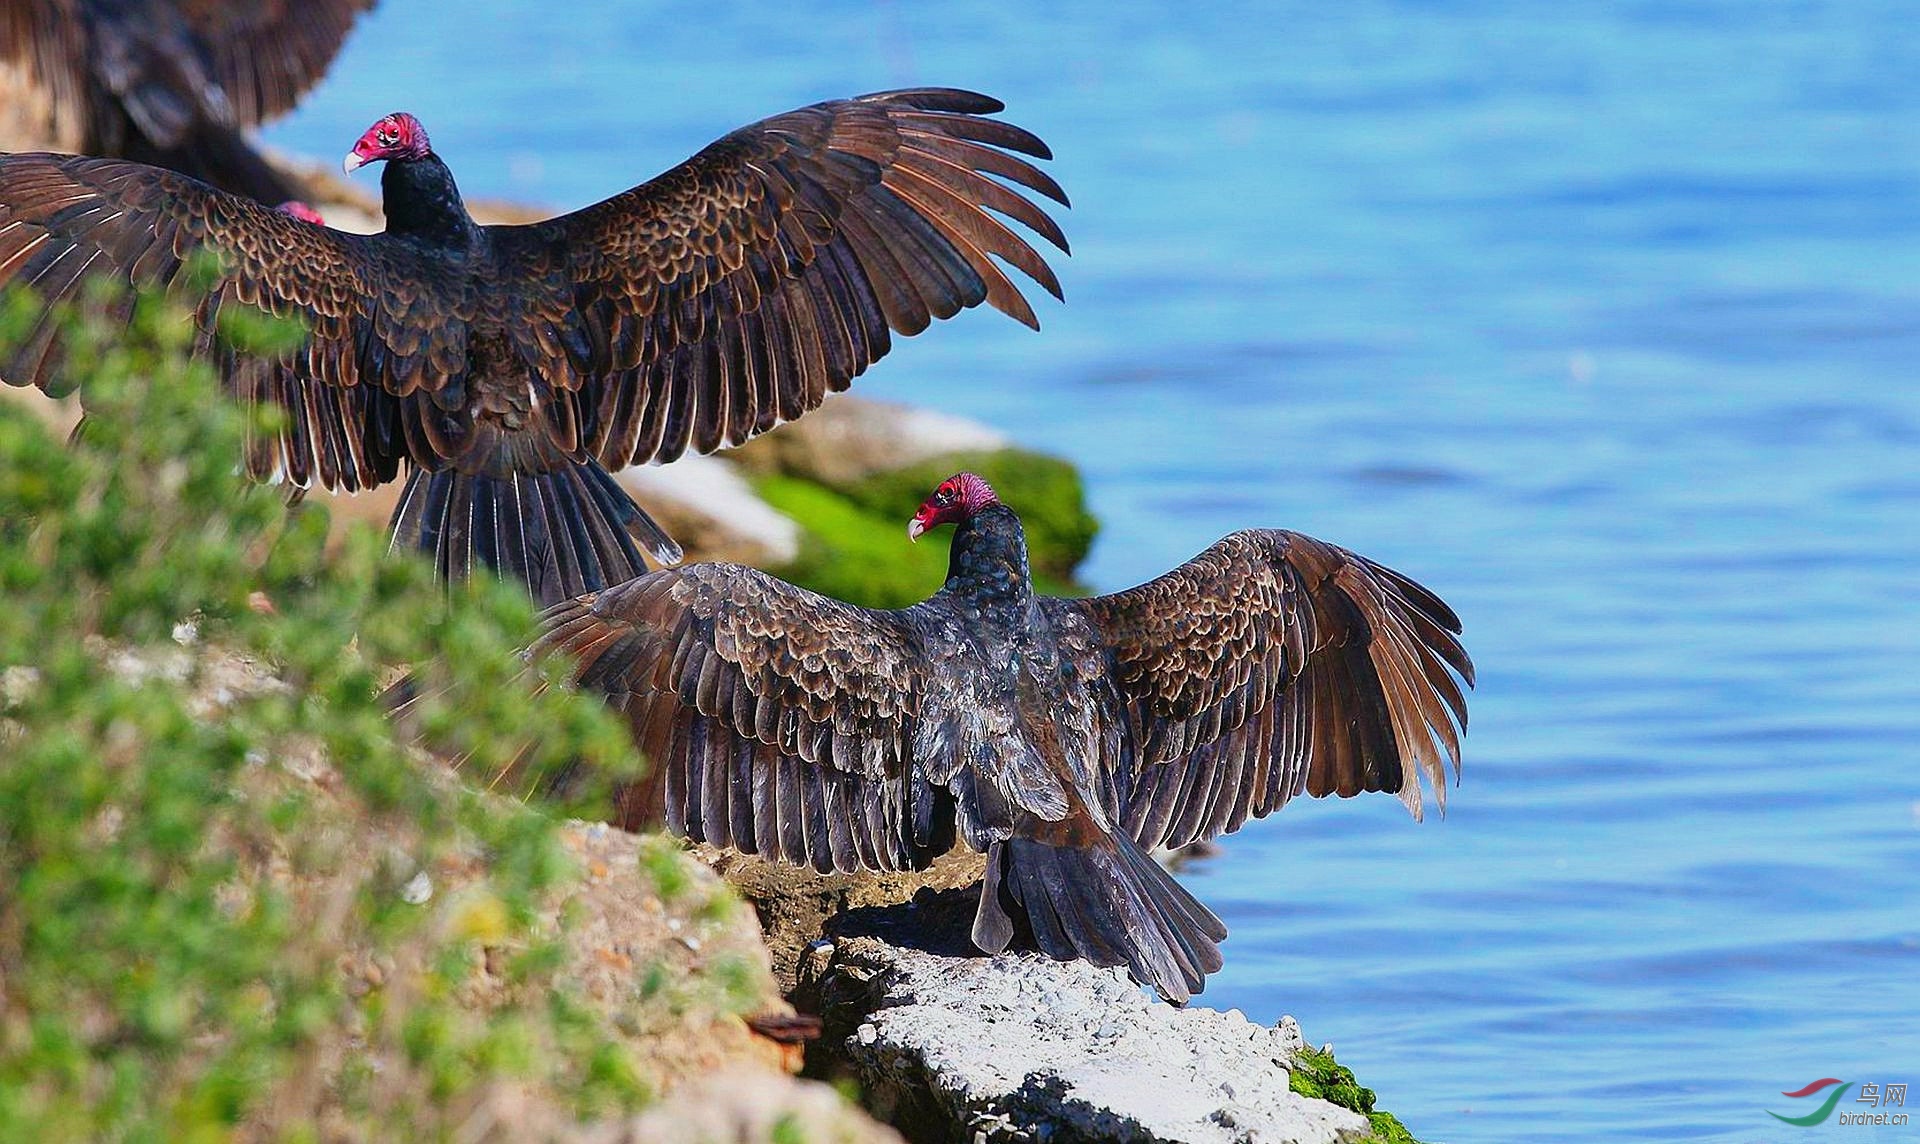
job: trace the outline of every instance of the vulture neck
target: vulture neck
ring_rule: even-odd
[[[1033,599],[1024,529],[1017,515],[1005,506],[994,504],[956,526],[946,588],[982,605],[1020,609],[1021,615]]]
[[[430,154],[418,160],[388,160],[382,176],[383,205],[388,233],[420,239],[433,244],[467,249],[476,228],[465,207],[450,170],[437,155]]]

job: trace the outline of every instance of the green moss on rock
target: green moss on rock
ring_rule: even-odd
[[[799,555],[791,563],[771,569],[775,574],[826,595],[870,607],[889,608],[908,606],[938,589],[945,576],[949,542],[945,535],[929,535],[916,544],[907,543],[904,515],[896,527],[833,490],[792,476],[770,475],[755,481],[757,490],[770,506],[800,523],[803,533]]]
[[[1337,1063],[1332,1054],[1304,1047],[1292,1060],[1290,1070],[1290,1087],[1295,1093],[1329,1102],[1367,1116],[1372,1127],[1372,1138],[1382,1144],[1420,1144],[1393,1114],[1375,1109],[1376,1096],[1373,1090],[1360,1086],[1351,1070]]]
[[[1022,515],[1037,587],[1050,594],[1077,595],[1084,591],[1071,577],[1097,533],[1098,523],[1087,510],[1079,475],[1068,462],[1023,450],[1011,449],[979,453],[951,454],[833,488],[777,473],[757,478],[754,486],[769,504],[801,525],[804,535],[799,557],[774,572],[786,579],[831,596],[870,607],[905,607],[935,592],[945,579],[951,542],[949,530],[934,531],[915,544],[907,542],[905,527],[916,508],[941,480],[964,468],[980,473]]]
[[[1061,582],[1071,582],[1075,568],[1085,559],[1098,529],[1098,521],[1086,508],[1084,490],[1077,470],[1065,460],[1018,448],[989,451],[952,453],[865,478],[839,489],[848,499],[868,512],[904,523],[939,482],[958,471],[969,470],[982,475],[1008,505],[1018,511],[1026,528],[1030,560],[1035,571]]]

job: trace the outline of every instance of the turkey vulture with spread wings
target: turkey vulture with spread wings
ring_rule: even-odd
[[[374,0],[8,0],[0,20],[0,57],[20,68],[48,98],[54,135],[85,154],[134,159],[178,171],[270,205],[298,196],[299,190],[264,161],[240,132],[288,111],[324,75],[358,16],[372,7]]]
[[[392,481],[404,462],[412,471],[393,520],[394,544],[426,550],[450,579],[479,563],[516,574],[547,604],[644,572],[636,539],[664,564],[679,560],[679,548],[613,481],[611,469],[730,446],[811,410],[888,351],[892,334],[910,335],[982,301],[1037,329],[1034,312],[995,261],[998,257],[1060,296],[1051,269],[996,213],[1067,249],[1054,221],[1001,179],[1066,203],[1055,181],[1016,154],[1050,156],[1036,136],[988,115],[1002,105],[972,92],[919,88],[814,105],[735,131],[651,182],[569,215],[525,226],[477,226],[417,118],[396,112],[369,128],[346,159],[348,170],[382,159],[386,232],[363,236],[317,227],[170,172],[124,162],[41,154],[0,156],[0,284],[21,283],[49,303],[75,296],[95,276],[172,282],[196,250],[218,255],[222,274],[198,310],[206,348],[220,307],[241,302],[305,319],[311,334],[293,355],[269,360],[215,348],[216,363],[238,397],[285,408],[285,428],[249,450],[251,475],[354,491]],[[51,312],[0,371],[7,382],[58,388],[58,341]]]
[[[943,483],[916,514],[909,535],[955,523],[949,578],[934,597],[901,611],[872,611],[825,598],[746,567],[712,563],[659,571],[548,610],[539,649],[570,654],[581,686],[601,692],[627,717],[642,755],[658,769],[667,824],[685,836],[827,871],[920,868],[961,839],[989,856],[972,938],[986,952],[1005,950],[1020,919],[1047,955],[1122,966],[1170,999],[1185,1000],[1219,965],[1224,926],[1146,854],[1212,836],[1278,809],[1293,796],[1392,791],[1420,816],[1422,774],[1444,804],[1447,763],[1457,772],[1472,669],[1452,610],[1404,575],[1311,537],[1273,529],[1235,532],[1175,571],[1127,592],[1090,599],[1041,598],[1032,591],[1021,522],[978,476],[962,473]]]

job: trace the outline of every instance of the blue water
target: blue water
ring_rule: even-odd
[[[471,2],[465,8],[387,0],[314,100],[269,138],[300,152],[340,154],[379,112],[417,111],[471,193],[577,205],[636,183],[739,123],[818,98],[911,83],[954,83],[993,92],[1057,148],[1076,254],[1061,266],[1070,304],[1040,306],[1043,334],[974,313],[901,347],[862,383],[865,392],[974,414],[1083,465],[1105,530],[1087,572],[1104,589],[1147,578],[1237,526],[1281,524],[1335,540],[1411,572],[1458,606],[1480,673],[1465,768],[1446,815],[1416,826],[1391,798],[1297,804],[1243,832],[1191,882],[1234,931],[1206,1001],[1268,1021],[1293,1012],[1426,1140],[1789,1139],[1764,1110],[1807,1111],[1779,1094],[1817,1078],[1920,1083],[1920,384],[1920,20],[1892,0],[1791,3],[1389,3],[1181,6],[1173,19],[1143,4],[755,4],[730,13],[610,3]]]

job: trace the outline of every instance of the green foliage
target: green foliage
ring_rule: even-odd
[[[909,606],[938,590],[946,576],[952,530],[939,528],[910,545],[905,536],[906,521],[941,480],[964,468],[980,473],[1020,515],[1025,526],[1036,587],[1058,596],[1082,594],[1071,574],[1086,554],[1099,525],[1087,511],[1077,471],[1064,461],[1015,448],[982,453],[954,454],[870,477],[838,490],[780,474],[758,478],[756,489],[771,506],[802,524],[805,533],[800,557],[775,573],[824,594],[866,606],[888,608]]]
[[[769,1134],[771,1144],[807,1144],[808,1136],[800,1119],[790,1112],[781,1115],[774,1123]]]
[[[1304,1047],[1291,1061],[1289,1084],[1292,1091],[1306,1096],[1324,1100],[1367,1116],[1372,1128],[1372,1139],[1383,1144],[1419,1144],[1402,1123],[1390,1113],[1375,1110],[1375,1092],[1359,1085],[1351,1070],[1337,1063],[1332,1054]]]
[[[691,867],[692,859],[672,840],[664,836],[654,836],[641,844],[640,861],[643,870],[652,881],[655,891],[664,903],[675,904],[689,893],[696,879]]]
[[[0,405],[0,785],[0,1138],[38,1141],[222,1139],[241,1131],[312,1136],[316,1109],[327,1108],[348,1136],[446,1132],[463,1095],[497,1078],[520,1078],[570,1095],[578,1112],[628,1108],[647,1098],[648,1083],[598,1020],[552,980],[558,956],[535,922],[544,903],[575,877],[550,813],[452,782],[406,749],[376,695],[394,664],[419,664],[421,692],[412,720],[423,741],[481,778],[526,786],[562,765],[611,777],[632,770],[626,737],[597,704],[559,687],[537,692],[516,652],[532,634],[532,609],[519,588],[483,579],[448,594],[423,563],[387,557],[382,537],[364,529],[329,551],[325,511],[311,504],[289,514],[273,490],[249,486],[234,475],[247,441],[273,428],[228,402],[207,369],[183,358],[188,323],[172,306],[143,298],[127,331],[110,336],[69,318],[65,375],[80,386],[90,416],[70,448],[12,405]],[[484,945],[512,950],[513,995],[490,1007],[461,1003]],[[409,892],[422,876],[452,867],[478,873],[456,902]],[[234,317],[235,334],[254,347],[286,344],[284,330]],[[33,311],[10,298],[0,309],[0,344],[20,338]],[[291,773],[294,759],[323,759],[329,778],[303,781]],[[389,969],[355,976],[342,961]]]

